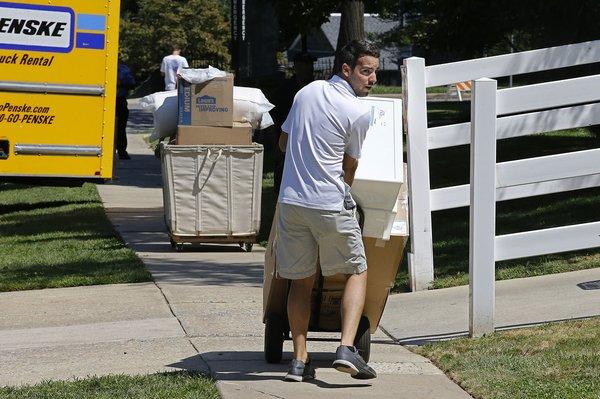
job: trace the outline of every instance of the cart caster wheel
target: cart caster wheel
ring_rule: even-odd
[[[282,358],[284,337],[285,331],[280,317],[271,315],[267,317],[265,324],[264,349],[265,359],[267,363],[280,363]]]
[[[183,247],[183,243],[177,243],[172,240],[170,241],[171,247],[171,248],[179,252],[180,251],[182,251]]]
[[[244,246],[245,251],[247,252],[251,252],[253,247],[253,243],[245,243]]]
[[[369,361],[370,355],[371,338],[370,327],[369,319],[365,316],[361,316],[361,317],[354,342],[354,344],[362,358],[367,362]]]

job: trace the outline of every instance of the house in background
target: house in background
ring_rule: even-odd
[[[331,13],[328,22],[324,23],[320,28],[311,30],[307,39],[307,52],[317,59],[314,64],[316,78],[326,78],[330,75],[333,68],[341,17],[341,13]],[[381,49],[380,60],[380,71],[377,78],[383,83],[399,85],[401,81],[400,74],[400,68],[403,59],[412,56],[412,46],[389,45]],[[381,19],[377,14],[364,14],[364,23],[365,36],[370,40],[376,39],[380,35],[397,27],[401,22]],[[286,51],[287,59],[292,61],[295,56],[302,52],[300,34]]]

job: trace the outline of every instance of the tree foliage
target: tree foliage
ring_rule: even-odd
[[[222,1],[218,0],[144,0],[135,1],[131,0],[123,3],[120,33],[120,56],[139,77],[145,77],[158,68],[163,57],[171,53],[171,45],[176,44],[182,46],[184,56],[191,62],[195,60],[208,60],[225,64],[230,63],[230,56],[228,47],[230,30],[228,18],[224,12]]]
[[[364,5],[362,0],[344,0],[341,5],[341,10],[340,27],[337,42],[336,49],[340,49],[353,40],[365,40],[364,21]],[[336,53],[334,64],[334,72],[341,71],[341,61],[338,54]]]
[[[298,34],[305,35],[313,28],[317,28],[329,20],[329,14],[337,9],[340,2],[339,0],[300,0],[296,1],[282,0],[271,0],[274,6],[279,19],[280,35],[280,44],[283,48],[287,48],[291,44]]]
[[[399,27],[380,38],[380,44],[413,45],[417,52],[437,61],[461,59],[506,53],[511,50],[520,51],[600,39],[600,0],[581,0],[570,2],[559,0],[401,0],[371,0],[364,2],[365,12],[378,13],[382,18],[400,21]],[[296,36],[320,25],[327,21],[330,13],[340,10],[343,0],[303,0],[299,1],[271,0],[275,5],[279,16],[283,48],[287,47]]]
[[[600,38],[600,3],[596,0],[581,0],[574,2],[565,2],[561,0],[500,0],[494,1],[480,0],[375,0],[369,5],[377,10],[385,17],[408,22],[387,37],[387,41],[403,44],[412,44],[424,50],[428,55],[443,54],[451,58],[467,58],[506,53],[511,49],[518,51],[573,43]]]

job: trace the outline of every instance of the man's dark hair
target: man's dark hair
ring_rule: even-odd
[[[356,65],[359,58],[366,55],[378,58],[380,57],[379,49],[373,44],[363,40],[353,40],[337,51],[339,63],[337,67],[337,72],[341,71],[341,66],[345,63],[349,65],[353,70]]]

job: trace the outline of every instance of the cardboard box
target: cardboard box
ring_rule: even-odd
[[[323,277],[321,292],[319,296],[319,287],[320,269],[318,266],[318,271],[311,295],[311,318],[309,324],[311,328],[315,330],[336,331],[341,331],[341,302],[345,286],[347,280],[347,276],[342,274],[338,274],[331,276]]]
[[[343,295],[343,290],[323,290],[319,298],[317,290],[313,290],[311,298],[311,315],[309,325],[311,330],[318,330],[338,332],[341,331],[341,303]],[[320,304],[318,301],[320,298]]]
[[[206,126],[214,126],[233,127],[233,74],[228,74],[224,77],[216,78],[201,84],[193,84],[179,78],[178,93],[178,125]]]
[[[363,237],[368,267],[367,292],[363,314],[367,316],[370,322],[371,333],[375,333],[380,321],[390,291],[394,284],[396,275],[403,258],[406,244],[409,237],[405,235],[392,235],[388,241],[367,237]],[[329,331],[341,331],[341,300],[347,277],[339,274],[324,278],[319,304],[318,285],[318,278],[315,282],[311,297],[311,311],[310,330],[319,329]],[[273,246],[273,242],[276,236],[276,223],[278,212],[276,207],[274,222],[272,226],[265,258],[265,269],[263,291],[263,309],[265,317],[268,313],[280,315],[286,315],[287,280],[279,278],[275,275],[276,261]],[[405,206],[399,207],[396,221],[406,222],[406,185],[404,185],[397,200]]]
[[[401,185],[397,201],[396,207],[397,211],[391,233],[391,235],[408,236],[409,234],[408,202],[408,187],[406,182]],[[407,165],[408,164],[404,163],[404,176],[407,176]]]
[[[366,299],[363,314],[367,316],[370,322],[371,332],[375,333],[376,329],[379,324],[390,291],[394,284],[396,275],[404,255],[404,249],[409,236],[396,236],[392,235],[389,241],[385,241],[367,237],[363,238],[368,267],[368,273]]]
[[[276,207],[270,233],[265,255],[265,259],[263,281],[263,323],[267,316],[271,314],[282,316],[286,315],[286,301],[288,289],[288,280],[279,277],[276,273],[276,263],[274,247],[274,243],[277,232],[276,228],[278,215],[278,207]]]
[[[177,130],[176,145],[248,145],[252,144],[252,126],[248,123],[242,123],[234,122],[233,127],[196,126],[179,125]]]

